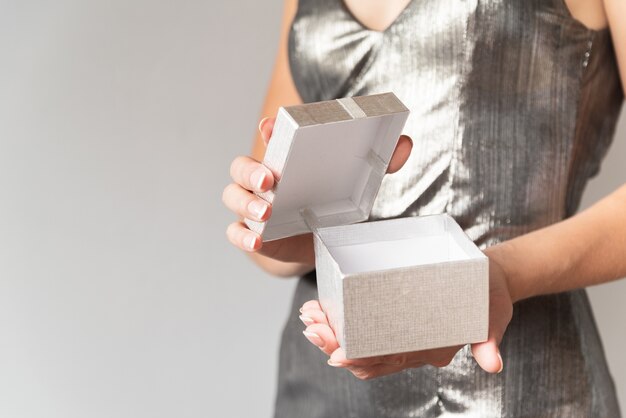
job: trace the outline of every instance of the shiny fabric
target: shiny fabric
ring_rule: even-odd
[[[405,130],[414,140],[413,152],[404,169],[385,178],[370,218],[376,219],[449,212],[481,249],[574,215],[588,179],[596,173],[611,141],[623,97],[609,31],[588,29],[573,18],[562,0],[413,0],[386,31],[371,31],[358,22],[340,0],[301,0],[289,37],[289,54],[292,76],[304,102],[392,91],[412,110]],[[302,337],[296,309],[306,300],[317,298],[314,274],[301,279],[282,339],[276,418],[361,418],[461,416],[493,417],[620,417],[613,385],[585,290],[535,298],[518,303],[501,347],[506,369],[498,376],[481,372],[465,348],[446,369],[425,367],[362,383],[345,371],[326,366],[324,355]]]

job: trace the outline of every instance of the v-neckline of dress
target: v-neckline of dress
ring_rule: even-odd
[[[387,34],[392,28],[396,26],[403,17],[412,6],[415,0],[410,0],[405,6],[389,24],[385,29],[379,30],[369,27],[362,22],[353,12],[348,6],[344,0],[338,0],[341,4],[341,6],[348,16],[365,31],[378,34],[383,35]]]

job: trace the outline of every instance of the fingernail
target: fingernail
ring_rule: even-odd
[[[312,318],[301,315],[300,314],[299,318],[306,326],[310,325],[314,323],[314,321]]]
[[[262,132],[262,127],[264,123],[268,118],[269,117],[265,117],[261,119],[259,123],[258,128],[259,132]]]
[[[303,308],[301,308],[303,307],[299,308],[299,312],[302,313],[303,313]]]
[[[256,245],[257,237],[253,235],[249,235],[244,238],[244,243],[248,249],[253,250],[254,250]]]
[[[501,373],[503,370],[504,365],[503,362],[500,352],[499,353],[499,350],[497,354],[501,364],[500,367],[500,368],[497,373]]]
[[[253,172],[251,176],[251,183],[255,186],[256,190],[261,191],[263,186],[264,181],[267,175],[264,169],[260,168],[259,168]]]
[[[327,362],[328,365],[334,367],[343,367],[343,364],[341,363],[335,362],[330,359]]]
[[[263,217],[266,213],[268,209],[268,205],[257,200],[254,200],[249,203],[248,208],[248,209],[258,220],[262,220]]]
[[[313,344],[319,347],[323,346],[323,342],[318,334],[310,332],[305,330],[306,331],[303,331],[304,336]]]

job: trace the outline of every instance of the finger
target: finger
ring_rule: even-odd
[[[303,316],[308,317],[315,320],[316,323],[320,323],[328,325],[329,324],[328,319],[326,315],[317,302],[316,305],[305,305],[299,310]]]
[[[257,221],[263,221],[269,218],[271,214],[271,208],[270,204],[235,183],[231,183],[225,188],[222,196],[222,200],[225,206],[230,210],[241,217],[251,219]]]
[[[488,340],[485,342],[472,344],[471,348],[472,354],[479,365],[482,369],[490,373],[499,373],[503,370],[504,364],[500,353],[499,346],[511,315],[506,315],[498,311],[498,307],[495,307],[496,303],[491,302],[490,311],[490,320]]]
[[[328,325],[318,324],[312,324],[306,328],[306,329],[303,333],[310,342],[320,348],[325,354],[330,355],[339,348],[339,345],[335,335],[332,330]]]
[[[324,325],[328,325],[328,321],[326,315],[320,310],[304,310],[299,318],[304,324],[308,326],[316,323]]]
[[[504,281],[496,280],[498,276],[490,275],[490,295],[489,330],[487,342],[472,344],[471,348],[473,356],[481,368],[490,373],[498,373],[502,372],[504,365],[499,346],[505,331],[512,317],[512,307],[509,294]]]
[[[503,370],[504,364],[495,338],[490,338],[487,342],[473,344],[471,350],[476,361],[482,369],[489,373],[499,373]]]
[[[335,363],[339,363],[345,366],[354,366],[369,367],[377,365],[386,365],[407,368],[419,367],[426,364],[431,364],[437,367],[443,367],[448,365],[462,346],[454,346],[441,348],[389,355],[377,356],[354,359],[347,359],[342,351],[333,354],[330,360]]]
[[[399,139],[389,164],[387,172],[390,173],[394,173],[401,169],[409,158],[412,149],[413,143],[410,137],[402,135]]]
[[[336,368],[346,368],[356,377],[362,380],[368,380],[374,378],[399,372],[409,367],[418,367],[424,364],[415,362],[411,365],[405,364],[391,364],[381,363],[366,365],[346,364],[345,360],[345,354],[341,348],[339,348],[333,352],[328,362],[329,365]],[[394,355],[392,356],[383,356],[390,358],[400,356],[398,355]]]
[[[348,359],[346,358],[345,353],[342,348],[334,351],[331,355],[329,360],[329,364],[335,367],[353,367],[351,366],[360,367],[370,367],[379,364],[383,364],[383,358],[388,356],[379,356],[362,358]]]
[[[249,229],[241,222],[234,222],[228,226],[226,233],[230,242],[237,247],[245,251],[252,252],[257,251],[261,247],[262,243],[259,235]]]
[[[301,312],[308,309],[317,310],[322,310],[321,306],[317,300],[312,300],[305,302],[300,310],[300,312]]]
[[[381,364],[400,367],[403,366],[409,366],[409,362],[411,361],[411,364],[423,364],[421,361],[411,360],[411,356],[407,353],[398,354],[385,356],[381,357]],[[414,357],[419,360],[419,356]]]
[[[327,362],[330,366],[337,368],[343,368],[347,367],[345,354],[342,348],[341,347],[337,347],[330,355],[330,357]]]
[[[276,118],[264,117],[259,123],[258,128],[264,143],[267,146],[272,134]]]
[[[424,354],[418,359],[422,366],[424,364],[429,364],[436,367],[444,367],[450,364],[456,355],[463,346],[452,346],[450,347],[446,347],[434,349],[426,350],[422,352]],[[408,363],[410,364],[413,359],[409,358]]]
[[[241,156],[234,159],[230,168],[230,174],[234,182],[238,184],[247,190],[260,192],[268,190],[274,185],[274,177],[269,169],[257,161],[247,156]]]
[[[380,377],[392,374],[397,373],[405,369],[405,367],[383,364],[379,364],[367,367],[355,366],[350,366],[346,368],[356,377],[361,380],[369,380]]]
[[[447,355],[449,356],[439,357],[429,361],[426,363],[420,363],[420,365],[427,364],[429,364],[435,367],[442,368],[448,366],[452,361],[454,357],[454,355]],[[416,366],[411,366],[414,367]]]
[[[328,320],[319,303],[317,300],[312,300],[303,304],[303,305],[300,309],[301,314],[300,318],[307,326],[315,323],[319,323],[325,325],[329,325]]]

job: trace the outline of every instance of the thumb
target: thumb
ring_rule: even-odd
[[[476,361],[482,369],[489,373],[500,373],[503,369],[503,361],[495,337],[491,336],[486,342],[472,344],[471,349],[474,357]]]
[[[413,144],[412,140],[409,136],[405,135],[401,135],[398,141],[395,149],[390,161],[387,171],[389,173],[393,173],[401,169],[408,159],[410,155],[412,148]]]
[[[504,364],[500,353],[499,346],[511,317],[512,305],[507,307],[501,303],[503,299],[493,298],[493,294],[490,302],[489,329],[487,342],[475,343],[471,346],[472,353],[476,361],[482,369],[489,373],[499,373],[503,370]],[[494,286],[492,286],[491,293],[498,293]]]
[[[507,284],[502,269],[494,262],[490,264],[490,279],[489,326],[488,339],[484,342],[472,344],[471,348],[473,356],[481,368],[490,373],[500,373],[504,367],[502,358],[500,353],[499,346],[513,314],[513,308]]]
[[[266,147],[271,137],[276,118],[265,117],[260,120],[258,127],[262,139]]]

